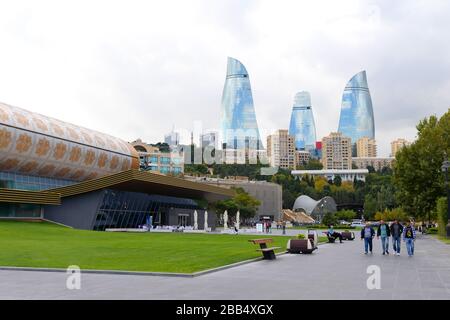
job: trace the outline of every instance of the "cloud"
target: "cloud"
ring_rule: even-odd
[[[245,64],[250,74],[258,122],[263,134],[288,126],[294,96],[297,91],[306,90],[311,92],[318,138],[337,130],[342,90],[351,76],[363,69],[367,71],[374,107],[378,145],[381,155],[389,155],[390,141],[400,137],[414,139],[416,123],[425,116],[444,113],[449,107],[450,79],[450,45],[448,41],[450,3],[446,1],[374,1],[369,4],[358,1],[191,1],[42,1],[0,3],[0,101],[12,104],[130,140],[140,137],[146,141],[158,142],[174,126],[191,130],[195,120],[202,120],[204,129],[218,128],[221,98],[225,76],[227,55],[237,58]]]

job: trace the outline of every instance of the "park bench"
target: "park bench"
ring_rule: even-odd
[[[276,259],[275,253],[274,251],[275,249],[279,249],[281,247],[267,247],[267,244],[273,242],[273,238],[267,238],[263,239],[251,239],[247,241],[254,243],[252,244],[259,244],[261,249],[257,249],[257,251],[261,251],[263,255],[263,258],[268,260],[272,260]]]
[[[353,240],[355,239],[355,235],[354,232],[346,231],[345,231],[341,233],[343,241],[344,240]]]
[[[304,253],[309,254],[311,253],[319,247],[317,247],[318,243],[318,236],[316,231],[314,230],[309,230],[308,233],[307,239],[292,239],[288,240],[287,247],[287,251],[290,253]]]

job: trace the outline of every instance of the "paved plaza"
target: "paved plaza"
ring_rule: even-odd
[[[0,299],[196,299],[351,299],[450,299],[450,246],[442,243],[430,236],[419,236],[416,242],[416,255],[411,258],[407,257],[404,243],[401,256],[382,256],[379,241],[375,240],[374,253],[370,255],[363,255],[363,244],[358,238],[353,241],[322,245],[312,255],[290,254],[281,255],[275,261],[259,261],[192,278],[153,276],[96,274],[82,274],[81,290],[66,290],[67,274],[58,272],[0,271]],[[378,265],[381,270],[381,289],[367,290],[366,282],[370,275],[365,272],[370,265]]]

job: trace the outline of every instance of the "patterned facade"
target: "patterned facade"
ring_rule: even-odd
[[[0,172],[11,172],[31,176],[47,177],[65,180],[78,181],[90,180],[106,175],[139,167],[139,158],[137,153],[130,144],[120,139],[92,130],[81,127],[2,103],[0,103]]]

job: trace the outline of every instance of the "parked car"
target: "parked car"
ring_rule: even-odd
[[[350,226],[353,227],[364,227],[365,225],[365,223],[359,222],[352,222]]]

